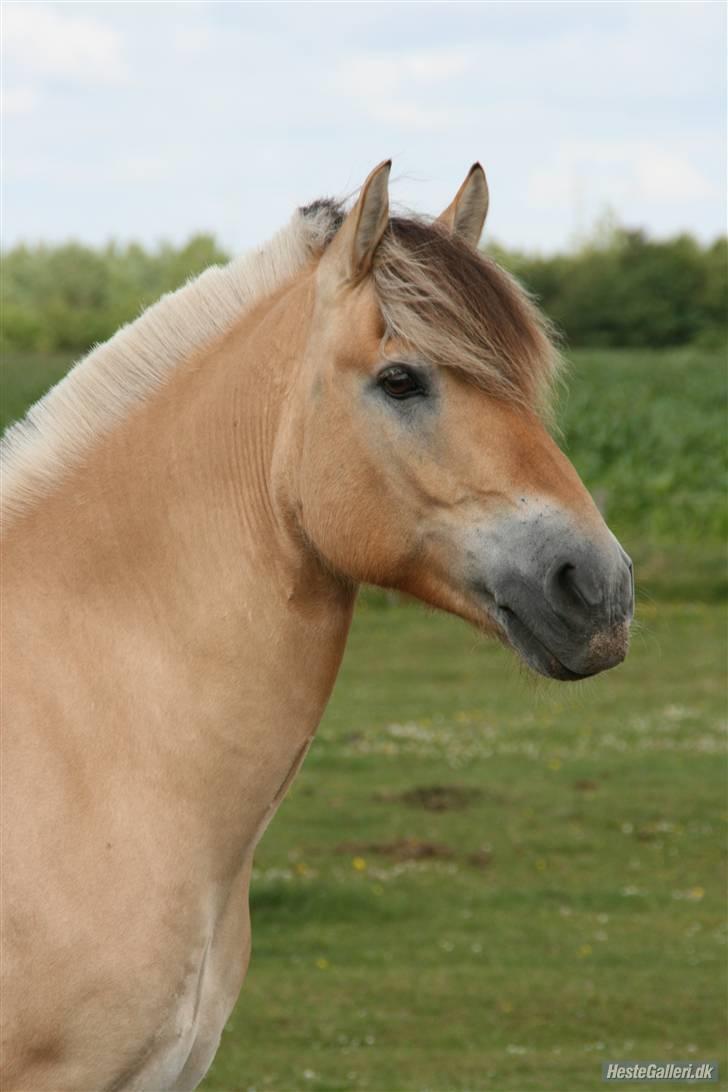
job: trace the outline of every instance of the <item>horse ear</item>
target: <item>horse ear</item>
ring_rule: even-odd
[[[350,283],[359,281],[370,272],[373,256],[389,221],[388,182],[392,160],[384,160],[370,173],[361,189],[358,199],[346,218],[323,257],[327,267],[336,268],[338,278]]]
[[[489,203],[489,193],[485,173],[480,163],[475,162],[452,202],[437,219],[437,223],[441,224],[452,234],[460,238],[471,246],[476,247],[481,235],[487,214]]]

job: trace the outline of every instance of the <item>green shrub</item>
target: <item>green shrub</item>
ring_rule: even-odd
[[[662,241],[650,240],[643,232],[614,228],[573,253],[541,258],[493,246],[492,254],[521,279],[572,346],[658,348],[698,343],[707,347],[722,347],[728,335],[728,242],[724,237],[705,248],[688,234]]]
[[[210,236],[197,235],[179,249],[165,243],[152,252],[134,243],[123,246],[111,244],[99,251],[74,243],[57,246],[17,247],[3,255],[0,300],[2,308],[1,340],[2,348],[41,352],[68,351],[80,354],[96,343],[107,339],[123,324],[133,319],[148,305],[213,264],[226,261],[227,257]]]
[[[705,247],[687,234],[663,241],[650,240],[643,232],[609,226],[575,251],[550,257],[535,256],[492,246],[490,252],[525,283],[572,346],[656,348],[694,343],[710,348],[724,347],[728,333],[728,243],[724,237]],[[75,243],[52,246],[18,246],[3,255],[0,294],[2,317],[0,344],[6,348],[43,352],[68,351],[80,353],[107,337],[165,292],[174,289],[210,265],[228,260],[212,237],[198,234],[180,248],[165,243],[150,251],[135,243],[95,249]]]

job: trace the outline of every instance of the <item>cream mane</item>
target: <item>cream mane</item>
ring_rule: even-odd
[[[2,510],[3,518],[17,514],[49,490],[68,469],[79,462],[93,442],[166,381],[174,368],[227,330],[241,314],[296,274],[324,246],[339,224],[339,214],[333,203],[321,201],[295,213],[291,221],[264,246],[223,266],[213,266],[175,292],[169,293],[101,345],[94,348],[17,423],[10,427],[0,442]]]

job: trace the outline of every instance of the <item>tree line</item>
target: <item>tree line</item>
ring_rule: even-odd
[[[728,332],[728,241],[724,236],[705,246],[686,233],[663,241],[649,238],[645,232],[611,225],[572,251],[543,257],[492,245],[487,250],[531,291],[570,346],[660,347],[694,344],[710,347],[724,345]],[[120,325],[135,318],[146,306],[211,265],[228,261],[228,256],[212,236],[199,233],[179,248],[164,243],[151,250],[135,243],[94,248],[78,244],[18,246],[2,254],[0,284],[0,343],[4,349],[40,352],[81,352],[111,336]]]

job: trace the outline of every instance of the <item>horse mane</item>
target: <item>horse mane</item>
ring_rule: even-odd
[[[7,517],[23,511],[34,499],[45,494],[67,469],[81,460],[91,444],[161,386],[176,367],[226,331],[244,313],[300,271],[314,256],[319,255],[338,226],[334,203],[322,201],[299,211],[267,244],[222,266],[213,266],[178,289],[163,296],[135,320],[120,328],[109,340],[93,348],[16,423],[10,426],[0,441],[2,468],[2,516]]]
[[[0,442],[3,516],[16,514],[49,489],[62,473],[80,460],[97,437],[114,426],[165,382],[174,368],[223,333],[248,309],[278,288],[323,252],[345,218],[342,204],[325,197],[296,211],[291,221],[264,246],[223,266],[214,266],[160,300],[80,360],[19,422],[11,425]],[[487,257],[454,238],[437,224],[410,216],[393,216],[374,257],[373,280],[388,333],[399,337],[431,363],[455,369],[494,396],[547,414],[549,393],[560,362],[546,321],[518,283]]]

